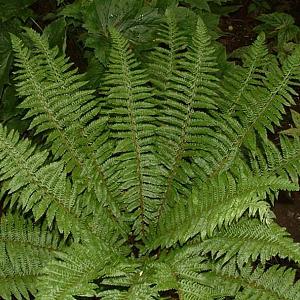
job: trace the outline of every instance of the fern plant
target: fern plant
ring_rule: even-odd
[[[40,300],[64,300],[95,296],[101,299],[271,299],[300,299],[300,284],[295,281],[295,270],[279,265],[270,265],[270,260],[276,257],[300,263],[300,249],[285,230],[276,224],[270,207],[280,190],[298,191],[300,143],[297,137],[282,136],[280,146],[274,145],[268,138],[268,134],[280,121],[285,107],[293,104],[294,86],[299,84],[300,49],[299,48],[281,65],[267,52],[262,34],[245,54],[243,65],[232,65],[230,72],[220,73],[214,57],[214,49],[204,23],[199,19],[192,40],[179,30],[172,11],[167,11],[163,25],[157,34],[159,45],[149,53],[148,64],[140,66],[126,39],[114,28],[110,28],[112,43],[109,67],[98,98],[86,85],[67,58],[58,54],[58,50],[49,48],[46,38],[29,29],[25,30],[33,48],[29,50],[18,37],[11,37],[15,54],[16,78],[19,96],[23,99],[21,108],[26,110],[26,118],[31,120],[30,129],[45,137],[43,145],[37,145],[0,125],[0,163],[1,195],[5,209],[0,226],[1,245],[0,294],[4,299],[30,299],[31,295]]]

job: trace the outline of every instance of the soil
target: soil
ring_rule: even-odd
[[[286,192],[282,192],[279,197],[279,198],[276,202],[273,210],[276,216],[277,221],[281,226],[285,227],[292,236],[295,241],[300,242],[300,192],[293,192],[290,194]]]
[[[247,8],[251,1],[244,1],[248,3],[246,3],[238,10],[230,15],[221,17],[220,20],[219,26],[223,33],[224,34],[219,40],[226,48],[228,54],[232,53],[235,50],[241,47],[251,45],[255,39],[257,35],[253,30],[255,26],[260,23],[255,19],[256,13],[249,14]]]

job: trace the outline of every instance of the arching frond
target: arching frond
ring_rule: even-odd
[[[211,45],[210,39],[203,21],[199,19],[193,40],[189,48],[178,61],[178,65],[174,68],[173,73],[169,74],[170,79],[166,88],[163,92],[162,109],[158,119],[161,125],[158,129],[158,136],[156,144],[158,159],[163,162],[163,170],[161,171],[163,190],[161,197],[155,222],[151,225],[155,231],[158,225],[165,216],[165,211],[168,205],[172,205],[173,200],[177,192],[187,195],[190,193],[185,186],[190,183],[190,179],[193,175],[189,166],[189,162],[184,159],[194,155],[198,151],[202,151],[218,140],[218,133],[212,134],[215,130],[211,127],[216,126],[216,123],[208,113],[216,108],[214,98],[218,89],[217,78],[215,74],[217,70],[214,54],[214,49]],[[174,50],[170,49],[167,54],[171,61]],[[157,48],[156,55],[167,50]],[[212,135],[216,137],[211,139]]]
[[[25,118],[32,118],[30,129],[35,127],[36,133],[45,132],[48,136],[47,140],[55,159],[62,158],[66,165],[66,171],[72,173],[78,184],[85,186],[89,189],[93,189],[97,197],[92,197],[107,209],[102,210],[112,222],[118,226],[121,234],[125,237],[127,231],[126,226],[122,221],[117,203],[114,199],[105,172],[105,165],[114,151],[114,143],[109,138],[105,118],[98,119],[99,107],[97,107],[98,102],[93,95],[93,91],[84,89],[86,82],[82,81],[82,75],[78,75],[75,69],[70,69],[71,65],[65,57],[58,55],[58,48],[50,49],[47,40],[28,28],[27,33],[34,46],[34,54],[16,37],[12,35],[12,42],[16,56],[18,88],[18,92],[21,97],[25,98],[19,107],[29,110]]]
[[[257,149],[252,157],[252,161],[251,168],[258,174],[267,173],[281,176],[291,180],[296,183],[298,182],[298,178],[300,174],[300,142],[299,138],[291,138],[284,136],[280,136],[280,148],[270,141],[266,141],[261,149]]]
[[[82,193],[77,186],[72,186],[66,175],[63,164],[56,162],[49,164],[44,164],[49,154],[45,151],[36,151],[36,147],[32,146],[28,140],[19,140],[19,135],[13,131],[8,132],[6,128],[0,125],[0,179],[3,183],[2,192],[6,191],[11,195],[10,202],[11,207],[16,203],[25,212],[32,211],[36,221],[45,215],[49,228],[51,228],[54,220],[55,220],[61,233],[64,233],[66,237],[70,232],[80,235],[81,230],[94,232],[94,234],[101,234],[97,233],[98,227],[94,227],[96,222],[87,221],[85,218],[86,211],[84,202],[87,204],[89,199],[87,193]],[[107,221],[104,217],[101,221]],[[81,203],[82,199],[86,200]]]
[[[264,200],[269,192],[284,189],[296,190],[299,187],[288,180],[271,176],[259,177],[241,176],[237,182],[230,176],[225,174],[216,181],[212,181],[200,190],[195,190],[187,203],[179,199],[176,205],[169,210],[156,235],[154,235],[147,246],[151,249],[158,247],[169,247],[173,245],[178,241],[182,244],[199,233],[202,239],[213,234],[215,229],[225,226],[226,227],[246,213],[250,216],[257,216],[262,220],[269,222],[270,214],[269,204]]]
[[[164,23],[160,27],[158,30],[156,40],[161,46],[156,47],[154,51],[151,52],[149,59],[149,70],[151,81],[155,88],[155,93],[156,97],[159,97],[162,102],[161,105],[165,102],[163,98],[166,92],[170,86],[170,81],[174,74],[179,68],[179,62],[183,57],[183,51],[186,50],[187,45],[187,41],[183,31],[178,29],[177,21],[174,12],[170,9],[171,10],[166,10]]]
[[[259,86],[262,86],[262,79],[264,79],[266,70],[266,66],[268,62],[268,51],[265,42],[265,37],[263,33],[258,36],[256,40],[243,55],[243,66],[240,66],[232,64],[226,72],[222,81],[222,91],[223,95],[219,99],[219,107],[224,113],[234,115],[242,108],[243,103],[247,102],[245,95],[250,90]]]
[[[56,260],[49,262],[44,270],[45,274],[40,280],[38,286],[39,292],[36,298],[38,300],[72,300],[74,295],[85,295],[92,296],[96,294],[94,290],[97,286],[92,280],[105,275],[106,270],[105,268],[107,264],[111,269],[113,265],[118,263],[118,258],[115,252],[107,248],[105,244],[94,238],[93,238],[82,244],[74,244],[64,253],[59,253]]]
[[[222,132],[228,132],[230,127],[233,134],[230,135],[230,146],[227,150],[227,153],[212,166],[207,173],[208,180],[218,175],[224,171],[224,166],[232,166],[240,157],[235,155],[245,147],[254,152],[257,150],[257,138],[260,137],[265,143],[267,139],[267,130],[273,131],[274,124],[278,125],[284,110],[284,106],[289,106],[294,102],[292,95],[296,95],[293,87],[299,79],[299,56],[300,48],[297,48],[293,54],[288,58],[281,69],[276,61],[270,61],[268,72],[266,72],[266,79],[262,81],[262,86],[253,87],[244,93],[245,102],[241,103],[241,108],[238,113],[239,125],[225,116],[224,118],[225,122],[220,122],[219,124]],[[200,158],[200,163],[203,161]]]
[[[258,86],[252,89],[247,93],[245,95],[246,102],[242,106],[242,111],[239,116],[240,119],[243,125],[246,129],[243,137],[244,143],[253,129],[254,129],[261,138],[266,139],[267,130],[273,131],[274,124],[278,126],[284,111],[284,106],[289,106],[294,103],[292,96],[297,94],[293,89],[293,87],[300,78],[299,64],[300,62],[300,48],[297,48],[285,61],[281,68],[279,67],[277,62],[275,61],[268,64],[268,71],[266,75],[266,79],[263,82],[263,87]]]
[[[265,267],[261,264],[255,267],[247,264],[239,268],[233,259],[224,265],[220,262],[212,261],[202,256],[194,249],[184,247],[181,251],[176,251],[175,255],[171,256],[167,261],[174,268],[174,272],[179,281],[179,294],[181,294],[183,299],[187,299],[202,300],[202,294],[205,299],[223,299],[227,297],[235,299],[259,299],[290,300],[299,299],[299,292],[300,286],[299,282],[295,282],[295,270],[274,265],[269,268]]]
[[[5,215],[1,216],[0,229],[0,295],[3,299],[8,300],[13,296],[18,299],[30,299],[30,294],[35,296],[37,289],[37,283],[43,273],[43,268],[49,260],[53,258],[55,253],[60,251],[62,247],[58,234],[49,232],[46,226],[35,225],[29,220],[26,221],[18,215]]]
[[[235,224],[231,225],[227,229],[223,229],[210,238],[201,242],[197,247],[201,253],[201,249],[203,249],[202,253],[210,253],[215,258],[221,258],[222,262],[225,263],[229,260],[236,257],[237,264],[241,267],[250,260],[255,262],[258,258],[263,264],[268,260],[276,256],[283,258],[288,258],[299,263],[300,259],[300,245],[294,242],[285,229],[274,223],[267,225],[262,223],[256,219],[244,219]]]
[[[254,272],[251,272],[251,267],[243,269],[241,271],[242,284],[243,288],[236,296],[239,299],[264,299],[262,298],[273,300],[296,300],[300,299],[300,282],[295,283],[295,270],[282,267],[275,265],[265,271],[263,268],[256,268]]]
[[[297,300],[300,296],[300,286],[299,282],[294,283],[295,279],[295,270],[282,267],[275,265],[265,270],[262,266],[259,266],[253,270],[253,267],[249,266],[248,265],[239,270],[233,264],[229,264],[222,268],[218,266],[212,266],[212,270],[202,276],[207,276],[207,279],[213,282],[213,286],[217,286],[226,282],[232,286],[236,285],[236,289],[233,289],[231,294],[227,294],[227,296],[236,296],[236,299],[259,299],[282,300]]]

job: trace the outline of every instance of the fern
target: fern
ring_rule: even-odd
[[[113,136],[116,138],[117,144],[114,153],[118,155],[116,160],[119,165],[118,176],[118,185],[117,189],[119,193],[124,193],[120,198],[132,215],[137,215],[134,226],[135,235],[144,237],[146,233],[146,227],[153,211],[153,202],[155,202],[157,197],[155,194],[156,183],[154,177],[151,173],[152,165],[155,165],[155,157],[151,152],[152,138],[155,131],[155,125],[150,122],[155,116],[155,108],[151,98],[151,90],[147,85],[147,77],[146,72],[137,68],[139,65],[130,50],[128,43],[116,30],[112,29],[111,33],[113,41],[110,65],[106,79],[105,84],[107,91],[107,103],[110,108],[107,113],[110,118],[109,127]]]
[[[224,77],[223,85],[224,87],[223,92],[224,96],[218,100],[223,102],[220,103],[220,108],[228,113],[233,114],[238,110],[243,109],[240,107],[242,103],[247,101],[245,98],[247,91],[251,90],[251,87],[260,86],[261,84],[261,80],[265,75],[265,69],[267,62],[267,56],[268,52],[266,46],[264,45],[265,39],[264,34],[260,34],[257,38],[255,42],[250,47],[248,51],[244,53],[243,62],[243,68],[237,65],[233,65],[229,68]]]
[[[30,299],[29,293],[36,294],[36,282],[44,275],[43,268],[51,258],[55,257],[55,253],[60,253],[64,249],[57,232],[48,232],[46,226],[39,227],[35,226],[31,220],[25,220],[17,215],[7,214],[9,215],[2,216],[0,230],[0,245],[1,249],[0,264],[1,268],[0,275],[0,284],[1,296],[6,299],[10,299],[13,294],[18,299]]]
[[[82,245],[74,244],[64,253],[58,253],[56,257],[58,259],[48,264],[46,268],[46,275],[42,277],[38,285],[40,293],[36,299],[74,299],[71,295],[88,295],[92,296],[95,294],[94,290],[98,286],[91,282],[94,278],[102,276],[107,272],[106,265],[110,263],[109,268],[113,268],[118,262],[118,258],[114,252],[107,248],[105,244],[99,243],[99,240],[91,239]]]
[[[159,120],[162,125],[158,131],[157,148],[160,158],[163,162],[164,168],[162,183],[164,186],[159,207],[158,206],[157,220],[154,225],[154,230],[163,217],[169,198],[173,198],[176,192],[173,185],[179,185],[182,193],[188,193],[184,185],[190,181],[190,176],[193,175],[189,170],[188,164],[184,158],[191,156],[198,150],[202,150],[208,142],[206,137],[214,130],[209,127],[215,126],[214,121],[207,112],[215,108],[214,98],[217,78],[212,73],[216,71],[216,63],[213,56],[214,51],[212,47],[203,22],[199,20],[194,38],[190,47],[182,59],[178,59],[178,66],[174,65],[170,72],[170,80],[167,89],[163,91],[161,96],[164,99],[163,108],[160,113]],[[171,47],[168,56],[172,56],[174,51]],[[173,26],[169,26],[170,35],[172,35]],[[176,182],[177,175],[181,173],[179,182]],[[172,43],[176,44],[176,35],[174,35]],[[158,54],[163,50],[158,49]]]
[[[27,30],[29,36],[35,45],[39,55],[29,56],[28,49],[24,48],[21,41],[12,36],[15,49],[20,55],[16,63],[21,63],[17,78],[27,81],[25,86],[20,82],[18,90],[21,95],[27,97],[21,106],[29,110],[26,117],[34,117],[31,124],[30,128],[37,127],[36,132],[42,132],[47,129],[49,131],[47,141],[50,145],[54,159],[61,158],[66,164],[66,172],[71,171],[76,178],[80,176],[78,182],[83,181],[88,190],[93,189],[97,200],[105,203],[109,210],[106,214],[116,223],[122,222],[119,216],[119,209],[113,199],[106,174],[104,174],[104,166],[113,150],[113,143],[108,140],[108,133],[105,129],[105,119],[90,122],[98,112],[95,100],[90,98],[93,91],[80,89],[85,83],[78,80],[83,76],[74,74],[74,70],[69,70],[70,65],[64,57],[57,57],[58,49],[48,49],[46,41],[31,30]],[[32,93],[28,94],[28,84],[32,84],[31,89]],[[119,227],[121,232],[125,229],[125,225]],[[108,144],[102,144],[106,139]],[[42,72],[43,76],[36,76]]]
[[[296,243],[292,243],[292,241],[286,232],[275,223],[271,223],[268,227],[257,220],[250,220],[246,219],[240,221],[227,229],[223,229],[215,235],[199,244],[199,253],[203,248],[202,253],[210,252],[213,257],[223,257],[223,263],[225,263],[232,258],[236,257],[238,266],[242,267],[250,258],[255,261],[259,258],[262,263],[264,263],[273,257],[277,255],[282,258],[289,258],[296,262],[299,262],[299,245]]]
[[[278,178],[271,177],[263,178],[262,176],[258,177],[246,177],[239,180],[238,186],[232,176],[221,176],[216,182],[212,181],[200,191],[195,190],[186,204],[180,199],[168,214],[168,218],[166,218],[159,228],[156,236],[147,246],[154,249],[160,245],[169,247],[178,241],[183,244],[196,235],[200,233],[202,239],[207,236],[211,236],[216,228],[229,225],[247,212],[249,216],[254,216],[257,214],[262,221],[269,222],[269,205],[263,200],[271,190],[275,191],[284,188],[295,190],[297,185],[292,184],[285,180],[278,180]]]
[[[295,270],[278,265],[269,266],[274,257],[290,260],[292,266],[300,263],[300,249],[286,231],[274,222],[271,208],[280,190],[298,191],[300,141],[298,137],[282,135],[278,146],[268,139],[268,133],[278,125],[287,106],[293,104],[294,87],[299,85],[299,47],[281,64],[267,52],[262,33],[245,53],[241,67],[232,65],[229,72],[219,72],[214,53],[215,49],[203,21],[199,18],[191,40],[179,28],[174,12],[167,9],[164,23],[157,33],[159,45],[150,51],[145,64],[141,64],[135,56],[130,44],[116,28],[108,28],[112,42],[110,57],[100,96],[96,97],[94,91],[87,89],[83,77],[56,48],[50,49],[46,38],[29,29],[25,29],[27,38],[33,43],[30,49],[16,36],[11,37],[15,53],[16,79],[21,105],[31,123],[30,129],[46,143],[37,145],[0,125],[0,189],[5,213],[0,224],[0,296],[5,299],[45,299],[58,300],[99,297],[103,299],[218,299],[299,299],[300,284],[295,278]]]

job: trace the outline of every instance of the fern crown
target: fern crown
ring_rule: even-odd
[[[97,92],[87,89],[83,74],[78,74],[66,57],[59,54],[58,48],[50,49],[46,38],[29,29],[25,31],[33,46],[29,48],[16,36],[11,36],[15,57],[17,90],[22,102],[19,107],[26,110],[25,118],[30,120],[30,130],[45,141],[44,145],[20,137],[17,132],[0,125],[0,169],[1,191],[5,212],[0,224],[1,265],[0,272],[0,296],[6,299],[29,299],[33,294],[37,300],[71,300],[78,296],[105,299],[223,299],[300,299],[300,284],[295,281],[295,271],[278,265],[266,268],[271,258],[287,258],[296,264],[300,262],[300,246],[274,221],[271,207],[280,190],[294,191],[299,189],[298,180],[300,169],[300,142],[298,137],[281,136],[279,145],[275,145],[268,137],[281,120],[286,107],[293,104],[294,88],[300,81],[300,49],[298,48],[281,64],[267,52],[262,33],[244,54],[241,65],[230,63],[225,71],[219,69],[215,52],[215,43],[211,39],[203,22],[200,18],[191,37],[181,30],[172,11],[167,11],[164,22],[157,34],[157,47],[151,50],[143,64],[138,61],[127,40],[115,28],[110,28],[112,47],[108,69],[102,85]]]

